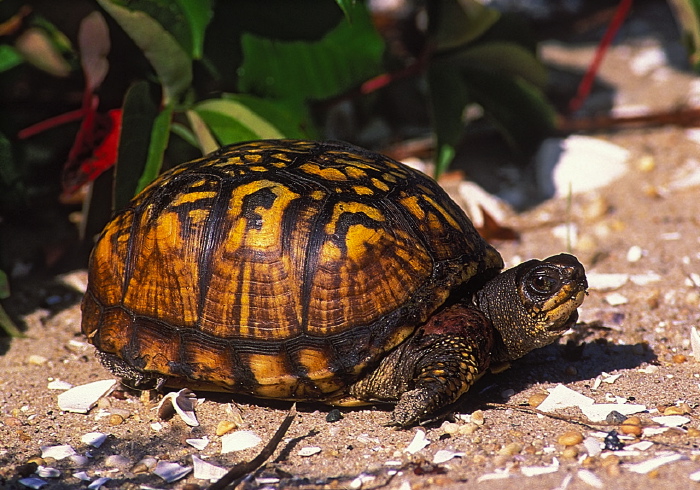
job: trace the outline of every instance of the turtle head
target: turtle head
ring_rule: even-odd
[[[495,341],[493,360],[498,361],[514,360],[537,348],[547,345],[559,338],[562,333],[575,324],[578,317],[577,309],[582,303],[586,294],[587,284],[584,267],[574,256],[567,254],[561,254],[542,260],[530,260],[500,274],[488,282],[477,293],[475,297],[476,305],[490,320],[495,329]]]

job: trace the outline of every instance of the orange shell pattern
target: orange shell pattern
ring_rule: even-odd
[[[96,244],[90,260],[88,289],[83,302],[83,331],[99,350],[116,356],[138,371],[212,386],[222,390],[273,398],[298,399],[324,398],[342,390],[404,340],[442,304],[453,289],[478,274],[501,269],[500,255],[481,239],[464,213],[431,178],[384,156],[341,143],[272,140],[233,145],[164,173],[109,222]]]

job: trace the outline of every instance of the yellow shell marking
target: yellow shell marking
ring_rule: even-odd
[[[175,207],[187,203],[192,203],[204,199],[212,198],[216,196],[216,191],[200,191],[198,192],[189,192],[178,195],[171,203],[170,206]]]
[[[367,187],[363,186],[353,186],[353,189],[357,194],[362,195],[373,195],[374,191],[371,189]]]
[[[419,220],[423,220],[425,217],[425,212],[419,204],[419,200],[418,196],[411,196],[403,198],[398,201],[414,216]]]
[[[439,204],[433,199],[427,195],[422,195],[423,199],[429,203],[434,209],[440,213],[445,220],[449,223],[452,228],[457,229],[461,229],[459,225],[452,215],[443,207]]]
[[[336,226],[340,216],[345,213],[363,213],[371,219],[375,221],[382,222],[386,220],[382,212],[375,207],[357,202],[349,201],[343,201],[338,203],[334,206],[332,218],[326,225],[325,230],[327,234],[331,235],[336,233]]]
[[[386,183],[376,178],[372,178],[371,181],[374,186],[374,187],[385,192],[389,190],[389,188],[386,184]]]
[[[326,168],[322,168],[318,165],[313,163],[306,163],[298,167],[298,168],[308,174],[315,175],[323,179],[331,181],[347,181],[348,179],[346,175],[338,169],[330,167]]]

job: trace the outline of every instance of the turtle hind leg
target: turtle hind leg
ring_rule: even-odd
[[[414,424],[433,412],[455,401],[466,392],[487,368],[493,340],[492,327],[483,314],[478,311],[463,305],[456,305],[435,315],[409,339],[390,353],[373,372],[350,388],[350,395],[362,400],[392,402],[397,404],[392,415],[391,425],[406,427]]]

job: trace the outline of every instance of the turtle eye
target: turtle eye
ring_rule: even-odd
[[[536,294],[545,295],[551,294],[552,292],[557,290],[560,286],[560,278],[557,271],[549,270],[543,270],[535,271],[530,278],[528,285],[532,292]]]

